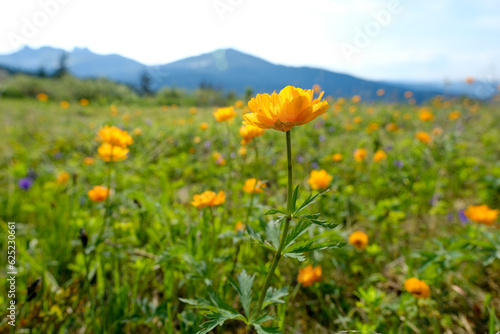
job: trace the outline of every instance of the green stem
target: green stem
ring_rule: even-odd
[[[107,162],[107,186],[108,194],[105,201],[105,211],[103,219],[103,224],[102,224],[100,232],[96,242],[96,246],[101,242],[107,225],[108,219],[108,218],[111,214],[110,200],[111,192],[111,162]]]
[[[276,268],[282,255],[289,227],[293,212],[292,211],[293,207],[292,198],[292,170],[291,147],[291,138],[290,131],[286,131],[286,136],[287,149],[288,171],[287,199],[287,216],[285,220],[284,228],[281,236],[280,243],[277,250],[273,260],[269,271],[266,277],[266,280],[260,295],[256,312],[261,313],[264,300],[267,290],[269,287]]]

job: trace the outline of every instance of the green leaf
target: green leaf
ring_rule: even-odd
[[[269,244],[265,242],[265,241],[260,234],[258,234],[248,223],[246,227],[249,235],[249,236],[256,241],[266,248],[270,250],[276,251],[276,249],[274,248]]]
[[[200,326],[202,329],[195,334],[206,334],[216,327],[222,325],[225,321],[230,319],[234,319],[241,316],[239,313],[235,314],[233,313],[225,312],[223,313],[216,312],[208,314],[206,316],[209,320]]]
[[[282,210],[275,209],[271,209],[267,211],[263,214],[266,215],[271,215],[279,213],[285,214],[286,216],[286,212],[280,211]]]
[[[312,224],[308,221],[306,220],[300,220],[295,226],[293,230],[289,233],[285,242],[285,248],[292,244],[297,238],[307,231],[307,228]]]
[[[236,285],[233,279],[229,278],[230,283],[231,283],[237,292],[240,297],[241,302],[247,319],[250,319],[250,309],[252,298],[252,291],[251,291],[254,281],[255,275],[251,276],[247,274],[244,269],[237,277],[238,281],[238,285]]]
[[[283,254],[285,257],[294,258],[301,262],[305,261],[306,259],[306,257],[302,254],[304,253],[283,253]]]
[[[283,303],[285,302],[279,298],[284,297],[288,295],[288,287],[284,287],[278,290],[278,289],[271,287],[269,287],[266,293],[264,300],[264,306],[272,304]]]
[[[308,197],[298,209],[294,211],[293,216],[295,216],[301,211],[308,207],[310,205],[316,202],[316,198],[324,194],[330,190],[326,190],[325,192],[319,193],[314,196],[313,197],[311,193]]]
[[[278,249],[280,241],[280,230],[279,225],[272,222],[272,221],[267,224],[266,230],[266,234],[267,238],[274,247],[276,249]]]
[[[339,225],[335,223],[328,223],[324,220],[309,219],[308,221],[314,224],[327,229],[333,229]]]
[[[299,186],[298,184],[294,190],[292,197],[292,212],[295,212],[296,205],[298,194],[298,190]]]
[[[295,243],[284,250],[285,253],[300,253],[315,250],[337,248],[343,247],[347,243],[344,241],[339,241],[335,242],[327,241],[325,242],[313,243],[318,239],[316,238],[311,239]]]
[[[258,334],[278,333],[282,333],[279,329],[278,327],[265,327],[258,325],[254,325],[254,327],[256,330]]]

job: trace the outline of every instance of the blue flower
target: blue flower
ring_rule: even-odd
[[[33,183],[33,179],[32,179],[28,177],[24,177],[26,178],[21,178],[18,182],[18,184],[19,188],[24,190],[28,190],[32,187]]]

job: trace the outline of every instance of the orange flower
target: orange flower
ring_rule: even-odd
[[[414,94],[410,91],[406,91],[404,94],[404,97],[408,99],[412,97],[413,95]]]
[[[246,225],[244,224],[240,221],[238,221],[235,226],[234,228],[236,233],[244,231],[246,229]]]
[[[399,129],[397,125],[398,124],[392,123],[388,123],[385,127],[386,131],[390,132],[394,132],[398,130]]]
[[[133,141],[129,134],[125,131],[118,128],[114,126],[106,126],[98,131],[98,140],[103,143],[107,143],[113,146],[116,146],[124,148],[129,145],[133,144]]]
[[[209,126],[208,123],[204,122],[200,124],[200,128],[201,130],[205,130],[208,129]]]
[[[135,128],[132,133],[137,136],[142,134],[143,130],[142,129],[138,127],[139,128]]]
[[[86,106],[89,105],[89,100],[84,98],[83,98],[79,100],[79,104],[82,106]]]
[[[278,95],[275,91],[272,95],[266,94],[257,94],[257,96],[249,101],[248,106],[251,112],[243,115],[244,124],[253,125],[262,129],[271,129],[286,132],[293,128],[307,123],[326,112],[328,108],[328,101],[322,100],[323,92],[319,94],[318,98],[313,99],[313,90],[305,90],[291,86],[287,86],[281,90]]]
[[[342,154],[338,153],[336,153],[332,156],[332,160],[336,162],[340,162],[343,158]]]
[[[65,101],[61,101],[60,103],[60,107],[64,109],[70,108],[68,107],[70,106],[69,102]]]
[[[430,288],[425,282],[418,279],[414,277],[413,277],[406,280],[404,285],[406,290],[411,293],[414,297],[419,298],[426,298],[430,297]]]
[[[368,244],[369,239],[367,234],[361,231],[354,231],[349,237],[349,243],[353,245],[356,249],[365,249]]]
[[[118,161],[125,160],[129,151],[129,149],[122,147],[118,146],[114,146],[110,144],[105,142],[100,145],[97,150],[98,152],[99,158],[100,158],[107,162],[114,161]]]
[[[467,84],[471,84],[475,82],[473,81],[475,81],[473,77],[467,77],[465,81],[466,81]]]
[[[44,102],[48,100],[48,98],[47,94],[43,93],[38,93],[40,94],[36,94],[38,95],[36,96],[38,100]]]
[[[379,129],[379,124],[375,123],[373,123],[373,122],[369,124],[366,130],[369,134],[370,133]]]
[[[241,100],[237,100],[234,105],[235,107],[240,109],[243,108],[244,104],[245,103]]]
[[[362,118],[358,116],[356,117],[354,117],[353,122],[353,123],[358,124],[362,121]]]
[[[304,268],[300,269],[297,277],[297,281],[303,285],[304,287],[308,287],[321,280],[322,272],[322,267],[320,266],[313,267],[312,265],[309,265]]]
[[[470,205],[464,212],[467,218],[477,223],[488,225],[493,225],[499,214],[499,210],[495,210],[491,209],[486,205],[476,205],[478,206]]]
[[[93,189],[89,190],[87,194],[88,194],[89,198],[94,202],[101,202],[105,201],[109,194],[110,193],[108,188],[107,187],[99,186],[95,186]]]
[[[64,171],[57,175],[56,182],[59,184],[63,184],[67,183],[70,177],[70,174]]]
[[[385,90],[383,89],[378,89],[377,92],[378,97],[379,96],[383,96],[385,94]]]
[[[319,84],[314,84],[312,88],[314,92],[315,93],[319,93],[321,92],[321,88]]]
[[[422,109],[419,113],[419,119],[422,121],[431,121],[434,119],[434,115],[426,108],[422,108]]]
[[[333,177],[326,172],[327,171],[323,169],[318,171],[316,170],[311,171],[310,176],[311,177],[307,180],[313,190],[322,189],[326,189],[330,184],[333,179]]]
[[[203,208],[209,206],[211,207],[223,204],[225,201],[225,194],[222,190],[217,194],[212,191],[206,191],[200,194],[195,194],[193,197],[193,201],[190,203],[194,206],[198,208]]]
[[[254,178],[252,178],[246,180],[243,188],[243,191],[250,194],[255,193],[261,193],[266,186],[266,184],[261,181]]]
[[[448,116],[449,120],[451,120],[452,121],[457,119],[460,118],[461,114],[459,111],[454,111],[450,112]]]
[[[360,148],[355,150],[353,155],[355,160],[358,162],[362,162],[366,157],[367,156],[367,152],[366,149]]]
[[[85,157],[83,161],[84,164],[87,165],[93,165],[95,163],[95,159],[91,157]]]
[[[432,138],[428,133],[421,131],[419,132],[417,132],[416,137],[419,141],[426,144],[430,144],[432,142]]]
[[[352,97],[351,100],[353,103],[357,103],[361,101],[361,99],[360,95],[356,95]]]
[[[195,115],[197,112],[197,108],[195,107],[191,107],[189,108],[189,112],[191,115]]]
[[[376,151],[373,157],[373,161],[378,162],[379,162],[386,159],[387,158],[387,154],[382,150],[377,150],[379,151]]]
[[[435,136],[439,136],[443,133],[443,129],[439,127],[437,127],[432,130],[432,134]]]
[[[261,136],[263,135],[265,130],[255,126],[251,125],[242,125],[239,131],[240,135],[244,138],[241,141],[241,145],[246,145],[250,143],[255,137]]]
[[[233,106],[229,106],[231,107],[218,108],[216,112],[213,113],[214,116],[218,122],[228,121],[229,120],[233,119],[236,115],[236,113]]]

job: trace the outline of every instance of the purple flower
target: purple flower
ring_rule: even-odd
[[[61,152],[58,152],[54,154],[53,157],[55,159],[61,159],[63,156]]]
[[[319,142],[324,142],[326,138],[324,135],[320,135],[319,138]]]
[[[312,162],[311,165],[311,166],[313,169],[317,169],[319,166],[320,165],[316,162]]]
[[[331,133],[333,133],[335,131],[335,127],[332,126],[328,128],[328,132]]]
[[[207,150],[208,149],[211,147],[211,142],[212,141],[208,140],[204,142],[204,146]]]
[[[384,150],[387,152],[392,150],[393,148],[393,146],[389,145],[387,146],[385,146]]]
[[[399,167],[397,168],[402,168],[404,166],[404,162],[399,160],[394,160],[393,162],[394,166]]]
[[[466,223],[467,225],[468,220],[465,214],[463,209],[458,211],[458,216],[461,223],[465,225]]]
[[[234,159],[236,157],[236,153],[235,152],[231,152],[230,154],[230,158]]]
[[[298,155],[297,158],[298,163],[303,163],[304,159],[302,155]]]
[[[25,190],[29,190],[32,186],[33,185],[33,181],[31,178],[27,177],[23,178],[21,178],[18,182],[18,184],[19,188]]]

